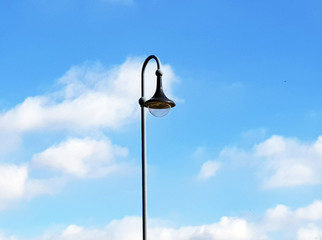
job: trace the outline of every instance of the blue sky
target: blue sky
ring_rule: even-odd
[[[141,177],[140,120],[138,100],[140,96],[140,72],[145,58],[154,53],[161,60],[165,93],[176,102],[176,106],[165,118],[155,118],[147,112],[148,192],[149,239],[162,240],[280,240],[305,240],[322,239],[322,135],[321,131],[322,113],[322,43],[322,2],[317,0],[253,1],[218,0],[214,1],[124,0],[19,0],[0,2],[0,110],[0,240],[75,240],[103,239],[116,240],[141,239]],[[146,70],[147,97],[153,94],[155,82],[154,72],[156,65],[152,60]]]

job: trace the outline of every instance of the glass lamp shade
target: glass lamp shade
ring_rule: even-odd
[[[169,105],[168,108],[158,109],[152,108],[148,108],[149,111],[153,116],[158,117],[162,117],[168,114],[171,108]]]
[[[171,108],[175,106],[175,103],[171,100],[167,98],[164,94],[162,90],[157,93],[158,91],[156,93],[151,99],[147,100],[144,104],[144,106],[148,108],[150,113],[155,116],[158,117],[162,117],[168,114]]]

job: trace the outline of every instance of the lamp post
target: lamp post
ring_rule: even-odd
[[[147,240],[147,193],[146,195],[147,189],[147,182],[146,159],[146,129],[145,108],[148,108],[151,113],[155,116],[160,117],[165,116],[175,104],[173,101],[167,98],[163,91],[162,84],[162,73],[160,69],[160,62],[158,58],[154,55],[150,55],[143,64],[141,74],[141,98],[139,99],[139,103],[141,107],[141,129],[142,151],[142,222],[143,240]],[[144,96],[144,73],[146,66],[151,59],[155,60],[157,64],[157,69],[155,73],[157,77],[157,84],[155,93],[150,100],[146,100]]]

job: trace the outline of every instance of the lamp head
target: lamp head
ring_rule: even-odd
[[[157,78],[157,87],[155,92],[151,99],[148,100],[143,103],[143,106],[148,108],[151,114],[157,117],[161,117],[165,116],[169,112],[171,108],[175,106],[175,103],[171,100],[167,98],[163,91],[162,82],[162,73],[160,69],[159,68],[156,72]]]

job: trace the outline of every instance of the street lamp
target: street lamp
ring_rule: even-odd
[[[139,99],[139,103],[141,107],[141,128],[142,150],[142,220],[143,240],[147,240],[147,227],[146,229],[147,221],[147,196],[146,191],[147,187],[146,160],[146,126],[145,111],[145,107],[149,109],[150,113],[155,116],[160,117],[165,116],[175,104],[173,101],[167,98],[163,91],[162,84],[162,73],[160,69],[160,62],[158,58],[154,55],[150,55],[143,64],[141,74],[141,98]],[[150,100],[145,100],[144,95],[144,73],[146,66],[151,59],[155,60],[157,64],[156,77],[157,75],[157,84],[155,93]]]

